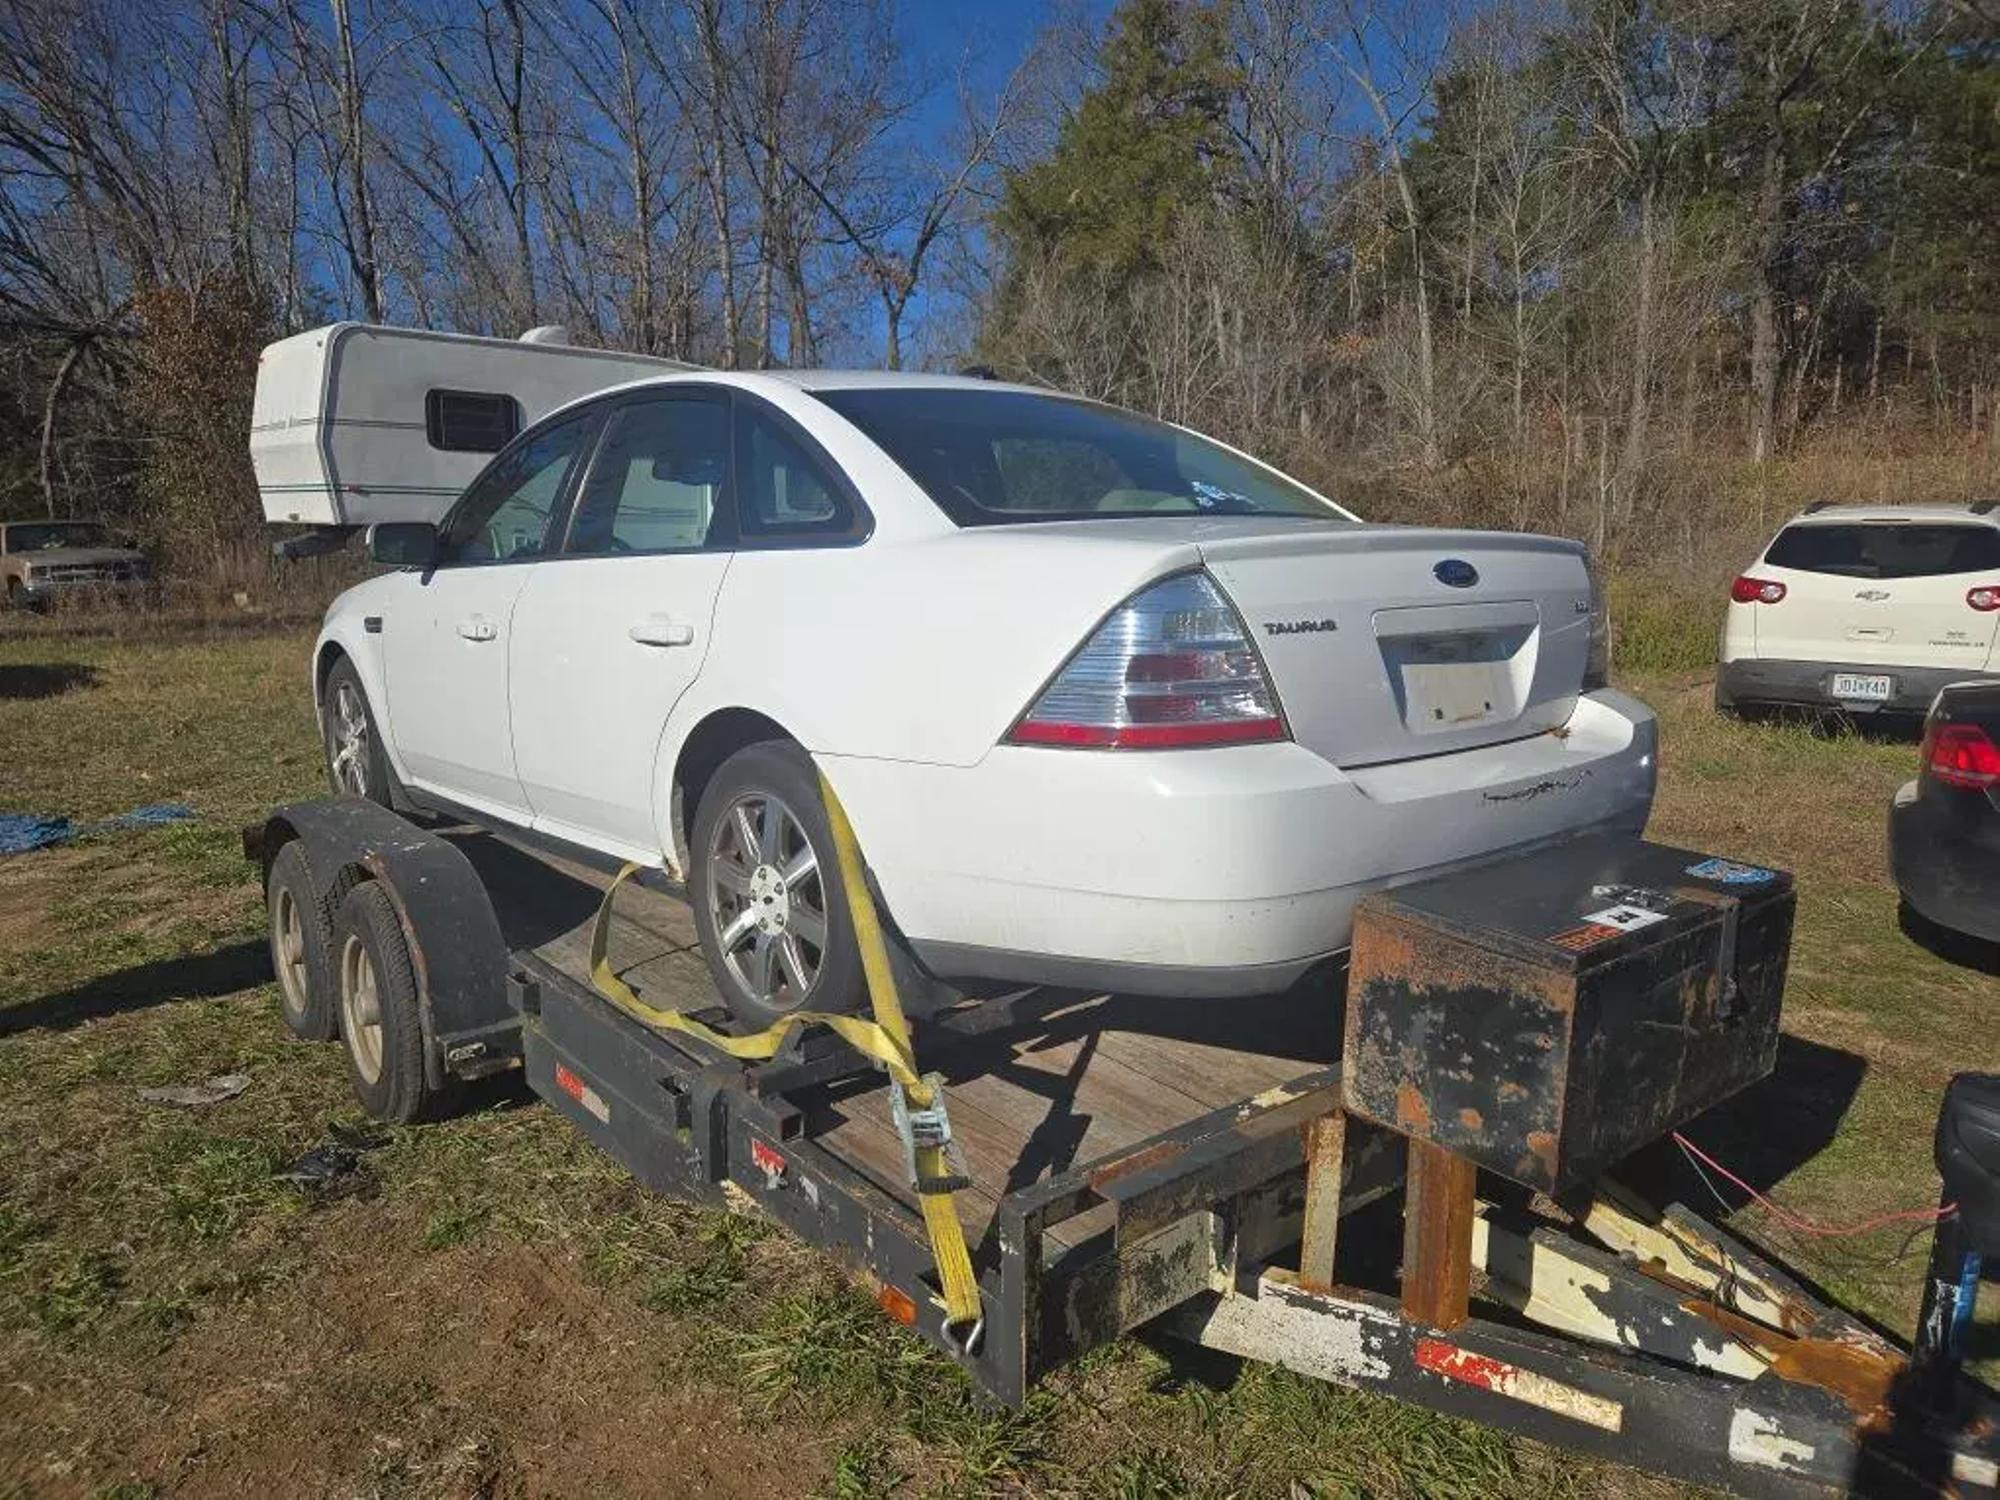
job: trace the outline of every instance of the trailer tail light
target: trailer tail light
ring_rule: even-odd
[[[1973,610],[1981,612],[1992,612],[2000,609],[2000,584],[1989,584],[1972,588],[1966,595],[1966,602]]]
[[[2000,748],[1978,725],[1933,721],[1926,728],[1921,754],[1925,773],[1943,784],[1964,789],[1985,790],[2000,787]]]
[[[1786,585],[1780,582],[1743,575],[1734,580],[1731,587],[1731,597],[1734,602],[1748,604],[1776,604],[1784,599],[1787,592]]]
[[[1114,749],[1193,748],[1284,739],[1288,736],[1264,667],[1239,617],[1207,572],[1195,571],[1169,577],[1138,592],[1112,612],[1060,671],[1008,734],[1009,742],[1026,745]]]

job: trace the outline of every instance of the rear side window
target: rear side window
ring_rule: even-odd
[[[785,422],[747,402],[740,402],[737,465],[734,486],[739,530],[744,544],[856,540],[866,534],[867,521],[828,463]]]
[[[426,438],[431,447],[446,452],[498,453],[522,428],[520,405],[511,395],[431,388],[425,395]]]
[[[1870,579],[1905,579],[2000,570],[2000,528],[1968,524],[1882,522],[1845,524],[1801,524],[1788,527],[1771,543],[1764,560],[1771,566],[1809,572]]]

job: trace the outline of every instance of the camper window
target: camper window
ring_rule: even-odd
[[[521,408],[514,397],[504,394],[441,389],[428,390],[425,397],[426,437],[432,448],[444,451],[484,453],[498,453],[521,430]]]
[[[690,551],[727,541],[713,525],[727,464],[729,409],[722,399],[678,397],[629,403],[615,411],[597,448],[575,510],[565,551],[572,554],[636,553]]]

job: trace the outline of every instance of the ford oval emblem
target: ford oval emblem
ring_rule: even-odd
[[[1447,558],[1434,565],[1433,573],[1439,582],[1454,588],[1470,588],[1479,582],[1479,574],[1475,567],[1464,560]]]

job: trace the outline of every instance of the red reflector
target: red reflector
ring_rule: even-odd
[[[1989,612],[2000,610],[2000,584],[1991,584],[1976,587],[1968,591],[1966,598],[1969,606],[1976,611]]]
[[[1922,752],[1926,770],[1936,780],[1955,787],[1978,790],[2000,786],[2000,749],[1982,729],[1975,725],[1960,723],[1939,723],[1934,721],[1927,728]]]
[[[914,1325],[917,1319],[917,1308],[914,1300],[901,1290],[885,1284],[879,1288],[876,1297],[877,1304],[886,1314],[899,1323],[908,1326]]]
[[[1774,604],[1785,599],[1787,589],[1783,583],[1744,575],[1735,579],[1731,586],[1731,597],[1734,602]]]
[[[586,1091],[586,1086],[580,1077],[564,1064],[557,1063],[554,1070],[554,1080],[558,1088],[574,1099],[581,1101]]]
[[[1110,726],[1023,720],[1009,738],[1020,744],[1097,748],[1182,748],[1282,740],[1285,736],[1282,721],[1275,717],[1258,719]]]

